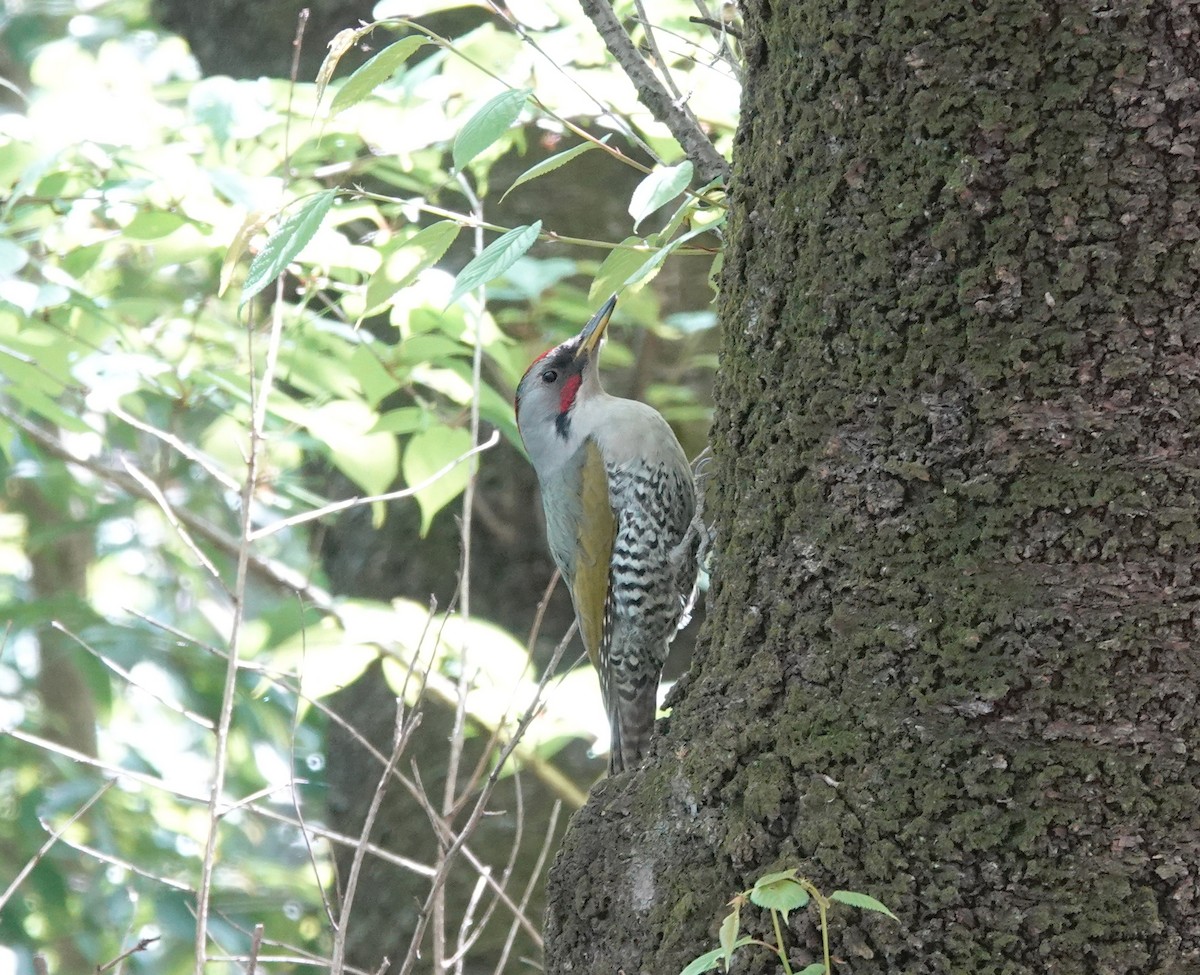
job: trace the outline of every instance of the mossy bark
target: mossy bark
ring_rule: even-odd
[[[833,913],[833,951],[855,972],[1176,975],[1200,970],[1200,633],[1200,454],[1200,177],[1200,25],[1195,8],[1176,3],[1062,4],[747,0],[745,100],[735,159],[732,222],[721,303],[725,334],[708,505],[719,531],[707,636],[648,766],[598,787],[570,830],[549,884],[547,971],[670,974],[713,945],[724,902],[764,872],[795,865],[822,888],[867,891],[894,908],[903,923],[844,910]],[[785,937],[798,964],[817,947],[810,919],[796,914]],[[765,950],[746,948],[735,971],[776,972]],[[744,920],[774,940],[749,908]]]

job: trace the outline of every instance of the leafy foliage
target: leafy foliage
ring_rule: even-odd
[[[429,692],[457,700],[463,647],[485,643],[490,655],[465,705],[471,721],[503,743],[542,689],[526,672],[525,637],[452,615],[432,628],[426,606],[335,600],[313,556],[312,528],[346,505],[324,497],[329,469],[341,472],[381,519],[390,493],[414,494],[424,530],[452,511],[481,462],[490,427],[512,440],[511,391],[526,361],[590,315],[593,294],[644,287],[669,257],[711,262],[724,209],[719,187],[686,193],[690,166],[609,67],[598,66],[596,39],[569,2],[546,2],[537,45],[522,26],[487,24],[452,40],[400,19],[339,35],[318,81],[202,79],[181,40],[126,20],[129,4],[90,5],[64,32],[50,21],[25,45],[31,86],[0,118],[0,457],[8,490],[0,515],[0,593],[6,625],[0,663],[0,877],[0,939],[23,971],[41,950],[55,972],[96,967],[142,938],[153,939],[124,964],[167,974],[191,968],[198,897],[208,892],[208,950],[245,955],[255,923],[266,919],[270,941],[302,956],[327,957],[331,935],[320,889],[331,886],[330,837],[322,832],[324,697],[384,655],[388,680],[404,695],[413,669],[426,668]],[[589,240],[536,220],[514,227],[489,222],[493,201],[598,150],[613,167],[655,168],[623,241]],[[595,696],[590,679],[563,682],[525,727],[518,757],[540,776],[567,739],[589,736],[573,687]],[[696,110],[727,142],[737,93],[727,73],[682,61]],[[540,134],[573,143],[492,192],[496,162]],[[681,0],[663,15],[694,58],[706,40]],[[645,291],[629,312],[673,341],[688,330],[658,322],[658,298]],[[380,51],[342,81],[337,58],[368,40]],[[512,338],[499,321],[514,310],[545,327]],[[683,199],[662,228],[638,235],[655,211]],[[48,673],[77,677],[58,697],[44,692]],[[488,286],[506,303],[459,300]],[[634,163],[638,142],[666,156]],[[96,739],[71,732],[73,715]]]
[[[701,975],[705,972],[723,970],[729,972],[734,952],[748,945],[764,947],[775,953],[785,975],[832,975],[833,971],[829,947],[828,911],[834,902],[885,915],[894,920],[899,920],[882,903],[866,894],[848,891],[836,891],[826,897],[808,880],[800,876],[796,868],[761,875],[751,889],[738,893],[730,902],[731,910],[723,919],[718,934],[719,947],[697,957],[682,970],[680,975]],[[782,935],[782,928],[787,926],[789,913],[806,907],[815,904],[818,912],[823,958],[807,965],[797,973],[793,970]],[[746,902],[769,911],[776,939],[774,944],[741,934],[742,910]]]

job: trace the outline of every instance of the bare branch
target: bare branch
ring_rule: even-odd
[[[728,35],[740,40],[743,36],[740,30],[733,26],[711,18],[692,16],[688,18],[690,22],[709,27],[720,35]]]
[[[47,751],[61,755],[77,763],[103,771],[117,778],[127,778],[163,792],[181,800],[201,804],[208,803],[208,795],[182,789],[154,776],[108,763],[42,737],[17,729],[12,729],[5,733],[13,738]],[[353,848],[360,840],[324,827],[303,824],[291,817],[254,802],[246,807],[256,815],[299,829],[303,829],[315,836],[337,844]],[[382,860],[425,877],[433,877],[437,873],[432,867],[396,854],[370,843],[367,851]],[[77,844],[70,844],[64,836],[60,841],[93,855],[97,854]],[[111,860],[118,865],[127,867],[135,872],[141,872],[129,865]],[[180,889],[190,888],[163,880]],[[387,760],[380,756],[381,764]]]
[[[656,39],[653,28],[647,14],[642,0],[634,0],[638,21],[642,26],[650,52],[676,104],[681,104],[686,100],[676,84]]]
[[[685,104],[677,104],[639,53],[612,9],[611,0],[579,0],[582,8],[600,34],[608,49],[637,89],[639,98],[654,116],[665,124],[693,164],[700,183],[706,184],[718,179],[729,180],[730,166],[708,139],[695,116]]]
[[[20,414],[0,404],[0,416],[50,455],[88,471],[102,480],[134,497],[155,501],[154,497],[142,484],[129,474],[73,452],[57,437],[34,424]],[[248,553],[248,567],[256,576],[273,585],[302,594],[321,610],[329,611],[333,606],[333,598],[328,592],[312,584],[300,573],[278,561]],[[177,508],[175,513],[181,523],[228,554],[236,555],[242,545],[238,539],[185,508]]]
[[[246,969],[246,975],[255,975],[259,955],[262,943],[264,931],[264,925],[260,922],[255,925],[252,938],[248,962]]]
[[[289,517],[252,531],[250,535],[251,540],[256,540],[284,529],[353,507],[410,497],[440,479],[461,463],[495,446],[499,442],[500,434],[495,429],[487,440],[474,446],[417,484],[401,489],[383,494],[364,497],[355,497],[336,502],[293,516]]]
[[[99,789],[59,828],[53,831],[50,836],[19,872],[0,897],[0,911],[28,875],[70,827],[81,817],[114,785],[114,781],[108,781]]]
[[[524,916],[529,900],[535,888],[537,880],[541,874],[553,842],[558,819],[562,808],[561,801],[556,800],[552,809],[544,840],[519,903],[520,916]],[[494,974],[501,975],[505,969],[508,957],[515,939],[519,924],[518,918],[514,918]]]
[[[216,727],[210,720],[188,709],[154,689],[139,682],[132,673],[113,660],[103,654],[58,621],[51,621],[51,627],[61,632],[97,659],[106,667],[133,687],[145,693],[165,707],[209,731],[213,731]]]
[[[333,954],[330,967],[331,975],[342,975],[344,970],[346,939],[350,917],[362,864],[375,821],[393,771],[419,721],[419,715],[405,723],[403,711],[403,702],[397,698],[393,750],[386,767],[381,775],[363,823],[359,841],[356,845],[339,918],[334,934]]]
[[[96,966],[96,975],[100,975],[113,969],[127,958],[134,954],[147,950],[155,942],[159,940],[159,936],[153,936],[140,939],[136,944],[105,964]]]

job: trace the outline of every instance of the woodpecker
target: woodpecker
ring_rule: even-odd
[[[611,733],[610,774],[634,767],[645,755],[654,721],[660,673],[697,574],[694,481],[684,452],[666,420],[649,405],[605,393],[599,377],[599,350],[617,300],[614,294],[577,335],[538,357],[523,375],[516,392],[517,425],[538,478],[551,553],[570,591],[582,640],[598,673]]]

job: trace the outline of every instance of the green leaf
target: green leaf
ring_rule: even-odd
[[[185,216],[169,211],[150,211],[144,210],[138,212],[135,216],[123,229],[123,236],[137,240],[152,240],[167,236],[189,222]]]
[[[810,895],[795,878],[795,870],[782,873],[766,875],[758,880],[749,895],[751,902],[760,907],[781,912],[786,920],[789,912],[804,907],[809,901]]]
[[[851,906],[884,914],[895,920],[899,920],[889,909],[880,902],[868,895],[856,892],[839,890],[832,893],[829,899]]]
[[[323,698],[354,682],[370,664],[379,658],[379,646],[360,642],[350,635],[333,618],[326,618],[293,635],[271,649],[271,665],[275,671],[300,675],[301,692],[305,701]],[[255,691],[258,696],[270,692],[276,685],[274,680],[264,678]]]
[[[738,936],[740,928],[740,905],[742,901],[738,898],[733,908],[727,916],[723,919],[719,929],[718,940],[721,947],[721,956],[727,970],[733,952],[738,946]]]
[[[415,432],[427,426],[429,422],[429,411],[420,407],[401,407],[383,414],[373,428],[371,432],[386,432],[396,434],[407,434]]]
[[[632,236],[622,241],[620,246],[612,249],[597,271],[589,291],[589,303],[596,303],[621,290],[625,282],[631,278],[635,272],[644,266],[653,253],[643,238]],[[639,287],[648,282],[649,277],[640,281]]]
[[[421,230],[408,239],[390,244],[384,252],[382,264],[372,277],[367,287],[364,314],[372,314],[385,304],[399,291],[413,283],[421,272],[431,267],[441,259],[457,237],[461,228],[454,221],[446,220],[434,224]]]
[[[239,303],[239,308],[269,285],[287,266],[313,237],[336,198],[337,190],[326,190],[310,198],[272,233],[263,248],[252,261]]]
[[[16,274],[28,261],[28,253],[14,242],[5,238],[0,238],[0,277],[7,277]]]
[[[726,956],[725,949],[719,948],[708,952],[696,958],[681,971],[679,975],[701,975],[706,972],[718,969]],[[753,939],[743,936],[732,945],[733,950],[751,943]]]
[[[680,975],[697,975],[717,969],[720,965],[724,953],[722,949],[715,949],[698,957],[681,970]]]
[[[658,268],[669,255],[687,241],[708,231],[707,227],[696,228],[681,236],[671,241],[657,251],[628,277],[622,287],[631,287],[647,278],[647,276],[657,272]]]
[[[450,300],[448,304],[452,304],[465,294],[501,275],[532,247],[541,230],[542,223],[539,219],[533,224],[514,228],[495,240],[465,266],[458,274]]]
[[[340,87],[333,99],[330,109],[330,118],[365,99],[380,85],[390,79],[415,51],[429,42],[425,37],[418,35],[409,35],[384,48],[353,72]]]
[[[813,962],[806,966],[796,975],[827,975],[827,970],[824,962]]]
[[[518,118],[527,101],[532,89],[525,88],[504,91],[487,102],[467,121],[456,137],[453,145],[452,156],[454,167],[460,170],[503,135]]]
[[[380,494],[387,490],[395,479],[399,463],[398,449],[394,437],[388,433],[374,432],[378,419],[377,414],[362,402],[350,400],[335,400],[310,411],[306,420],[307,429],[325,446],[334,464],[368,495]]]
[[[551,156],[529,168],[515,180],[500,198],[500,202],[517,187],[555,170],[561,167],[578,156],[597,147],[597,142],[587,141]],[[611,133],[600,140],[600,144],[606,144],[611,137]]]
[[[796,868],[792,868],[785,870],[766,874],[757,879],[753,889],[774,884],[782,880],[793,880],[797,879],[797,872]]]
[[[405,482],[410,488],[429,480],[472,448],[471,439],[467,430],[438,425],[409,437],[404,453],[402,471]],[[422,537],[426,535],[435,515],[464,490],[470,473],[470,465],[464,461],[451,468],[431,483],[414,492],[420,509],[422,521],[420,532]]]
[[[635,231],[643,219],[678,196],[691,183],[693,176],[693,166],[691,161],[685,161],[673,167],[656,167],[649,175],[645,177],[632,194],[628,210],[635,222]]]

